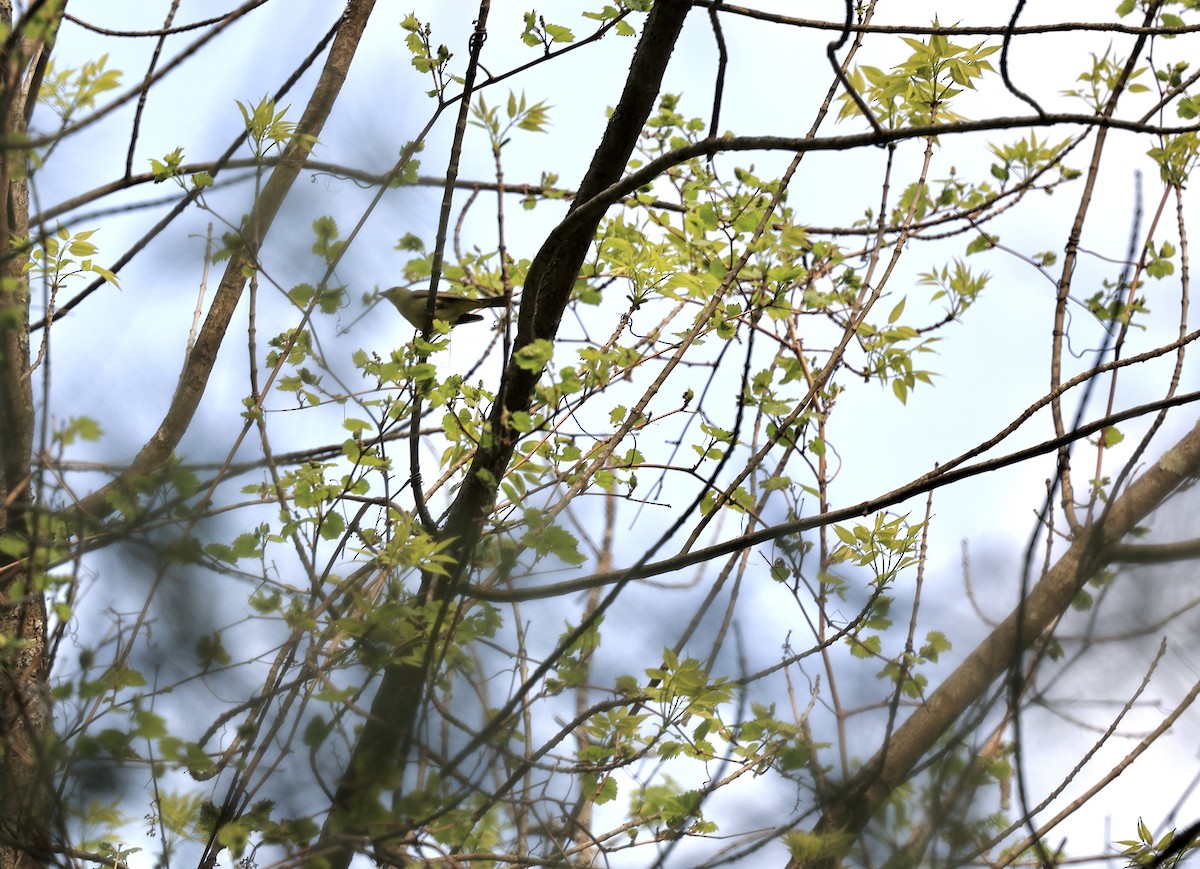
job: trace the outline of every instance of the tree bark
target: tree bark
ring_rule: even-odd
[[[829,836],[829,842],[855,840],[891,793],[905,782],[918,763],[934,746],[939,738],[1012,666],[1015,656],[1031,646],[1067,610],[1082,584],[1106,562],[1106,553],[1161,504],[1183,483],[1200,473],[1200,427],[1199,423],[1111,503],[1110,509],[1095,523],[1087,527],[1044,575],[1025,598],[896,731],[890,741],[825,805],[816,831]],[[833,869],[838,863],[832,855],[811,859],[792,859],[787,869]]]
[[[7,545],[0,553],[0,869],[30,869],[50,863],[57,811],[53,793],[53,732],[48,687],[49,665],[46,644],[46,610],[34,557],[37,541],[31,477],[34,412],[29,365],[29,286],[23,269],[29,252],[12,241],[29,235],[26,153],[18,148],[0,147],[0,189],[7,205],[0,217],[0,410],[0,530]],[[316,140],[335,102],[374,5],[374,0],[349,0],[320,79],[297,126],[296,135],[273,170],[245,225],[252,228],[245,249],[231,258],[163,421],[123,474],[76,505],[78,513],[95,517],[111,512],[110,493],[128,486],[128,480],[161,469],[186,431],[202,397],[245,283],[245,270],[255,266],[257,249],[309,156],[308,142]],[[9,145],[24,135],[30,69],[45,45],[13,37],[4,42],[0,63],[0,115],[4,119],[3,144]],[[22,22],[30,21],[44,5],[60,15],[65,4],[35,0]],[[0,0],[0,24],[12,24],[12,0]],[[37,31],[53,34],[53,25]],[[17,543],[24,548],[11,555]]]
[[[0,22],[7,37],[0,48],[0,113],[4,148],[0,150],[0,193],[4,205],[0,218],[0,537],[5,545],[0,550],[0,869],[27,869],[48,864],[56,815],[52,781],[52,725],[43,573],[38,562],[39,526],[45,524],[33,508],[36,495],[31,471],[34,415],[30,365],[29,326],[30,288],[27,274],[29,225],[28,152],[17,144],[25,136],[27,116],[36,97],[38,61],[48,49],[62,11],[49,4],[35,2],[14,31],[12,0],[0,0]]]
[[[420,663],[391,665],[385,669],[375,698],[334,798],[332,810],[315,850],[329,869],[345,869],[354,855],[354,837],[369,837],[369,832],[355,822],[366,808],[376,804],[380,791],[399,782],[402,747],[412,741],[412,731],[430,675]],[[441,601],[450,601],[470,567],[472,555],[517,441],[511,423],[513,411],[529,409],[540,373],[517,365],[514,354],[503,376],[489,424],[495,436],[479,448],[439,535],[449,543],[458,566],[452,578],[425,576],[423,590]],[[691,5],[685,0],[659,0],[649,14],[622,92],[572,205],[572,210],[620,179],[658,96],[665,71]],[[593,219],[577,222],[565,233],[553,233],[534,258],[524,288],[514,352],[538,339],[553,339],[604,210],[598,210]],[[430,642],[441,642],[430,630]]]

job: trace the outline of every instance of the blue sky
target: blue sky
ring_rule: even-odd
[[[943,375],[901,405],[876,384],[855,385],[842,398],[831,437],[845,468],[834,485],[835,506],[847,505],[909,481],[1003,428],[1047,388],[1053,284],[1027,264],[995,250],[970,260],[993,275],[990,286],[965,323],[948,331],[929,365]],[[121,284],[55,327],[54,413],[95,415],[109,434],[93,457],[127,456],[148,433],[175,381],[201,284],[205,228],[213,216],[189,216],[121,274]],[[291,0],[258,10],[152,91],[134,162],[135,172],[181,145],[189,160],[211,160],[238,133],[241,119],[232,100],[253,101],[277,87],[340,5]],[[959,484],[936,495],[928,628],[946,611],[961,621],[954,662],[982,629],[962,591],[960,540],[970,541],[976,592],[1000,616],[1016,601],[1018,561],[1053,465],[1042,459]],[[349,84],[314,156],[371,171],[384,171],[432,110],[401,43],[398,21],[412,10],[462,57],[470,4],[381,2]],[[488,102],[504,100],[508,87],[554,106],[547,135],[521,134],[504,153],[509,181],[536,183],[545,168],[560,173],[562,186],[574,187],[620,88],[634,41],[612,37],[503,85]],[[729,24],[730,66],[721,124],[740,133],[802,134],[812,118],[813,90],[827,87],[829,67],[810,42],[798,47],[796,34],[748,22]],[[375,213],[336,276],[350,288],[351,306],[321,328],[329,366],[350,379],[350,354],[362,346],[383,353],[408,338],[408,326],[388,308],[359,321],[361,295],[392,284],[405,258],[393,245],[407,231],[432,239],[440,192],[422,188],[397,191]],[[1114,134],[1098,199],[1084,232],[1076,295],[1097,289],[1116,269],[1100,257],[1124,257],[1137,171],[1142,171],[1147,208],[1158,199],[1157,172],[1131,137]],[[793,183],[789,201],[801,221],[824,225],[852,222],[877,200],[884,155],[873,149],[859,154],[811,154]],[[296,219],[268,242],[267,271],[283,286],[319,278],[320,262],[309,253],[308,225],[316,214],[333,214],[346,231],[371,195],[347,180],[317,176],[300,182],[287,207]],[[38,181],[45,204],[121,175],[132,116],[130,105],[61,147]],[[1083,108],[1058,93],[1072,87],[1088,51],[1121,50],[1129,38],[1100,33],[1028,40],[1013,47],[1016,81],[1053,109]],[[223,455],[239,422],[246,350],[231,341],[187,448],[193,457]],[[1061,249],[1078,201],[1077,184],[995,224],[1005,244],[1026,253]],[[683,95],[682,113],[706,118],[711,102],[714,43],[703,16],[696,12],[673,61],[665,90]],[[1102,799],[1072,823],[1099,848],[1104,814],[1155,816],[1152,794],[1173,801],[1174,790],[1161,788],[1162,766],[1127,772],[1117,806]],[[126,86],[144,69],[154,42],[146,38],[113,45],[65,26],[58,50],[63,64],[110,52],[109,65],[126,71]],[[916,274],[962,253],[963,237],[913,249],[892,284],[884,309],[907,292],[913,315],[928,296]],[[943,141],[932,177],[977,176],[992,162],[985,143],[1011,139],[1000,133]],[[515,40],[523,7],[497,3],[484,62],[496,71],[536,55]],[[1170,339],[1179,275],[1146,287],[1154,314],[1146,331],[1131,334],[1131,353]],[[135,212],[70,223],[73,230],[101,227],[94,239],[106,254],[123,250],[158,213]],[[113,27],[153,28],[161,8],[73,0],[71,13]],[[774,589],[766,588],[754,631],[768,640],[747,647],[756,666],[776,658],[791,615],[772,607]],[[511,203],[513,254],[530,257],[561,210],[551,204],[523,214]],[[1162,395],[1162,368],[1122,374],[1117,407],[1138,404]],[[962,99],[965,116],[1026,112],[995,82]],[[998,449],[1005,453],[1051,436],[1044,412]],[[1194,722],[1154,751],[1194,763]],[[489,179],[490,161],[476,132],[460,176]],[[436,176],[450,126],[448,116],[430,139],[421,171]],[[250,195],[244,187],[210,197],[215,211],[228,218],[241,213]],[[899,59],[890,36],[871,41],[860,61],[885,67]],[[1103,673],[1099,681],[1118,695],[1141,678],[1141,661],[1129,660],[1129,672]],[[938,4],[910,2],[880,12],[923,23],[933,19]],[[1030,743],[1067,744],[1078,737],[1040,719]],[[311,427],[277,425],[280,449],[313,443]],[[1076,351],[1095,345],[1101,334],[1075,305]],[[912,142],[897,151],[897,174],[910,174],[920,162],[920,146]],[[1156,442],[1165,446],[1191,425],[1186,411],[1172,416]],[[1052,10],[1062,20],[1094,14],[1093,4],[1063,3]],[[785,161],[780,155],[742,155],[762,176]],[[487,246],[490,216],[481,207],[466,227]],[[181,3],[177,21],[212,14],[210,4]],[[287,101],[297,116],[311,85],[311,72]],[[839,3],[806,6],[805,15],[839,17]],[[1003,24],[1007,9],[971,9],[991,19],[971,23]],[[130,201],[169,193],[163,184],[130,192]],[[1136,439],[1131,436],[1107,460],[1114,469]],[[854,120],[822,128],[829,135],[861,128]],[[472,355],[452,351],[449,365],[467,367]],[[276,300],[265,306],[287,324],[287,307]],[[167,57],[194,38],[185,34],[168,43]],[[1048,4],[1035,4],[1021,23],[1034,23]],[[1081,446],[1076,464],[1088,467],[1092,451]],[[1197,664],[1180,649],[1183,673]],[[1041,134],[1056,141],[1070,132],[1055,129]],[[1087,145],[1070,163],[1084,168]],[[923,499],[897,511],[923,510]],[[332,414],[330,440],[341,437]]]

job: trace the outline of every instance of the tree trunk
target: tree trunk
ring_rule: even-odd
[[[52,732],[48,685],[49,668],[43,576],[36,557],[40,519],[35,509],[31,457],[34,419],[29,346],[30,285],[23,266],[28,262],[29,210],[26,149],[12,146],[25,135],[30,100],[36,98],[38,62],[57,23],[56,4],[36,4],[20,23],[22,32],[5,40],[0,58],[0,117],[4,120],[0,157],[0,190],[4,207],[0,217],[0,541],[0,719],[0,869],[41,866],[49,861],[51,836],[55,823],[51,760]],[[5,34],[13,32],[12,0],[0,0],[0,20]]]

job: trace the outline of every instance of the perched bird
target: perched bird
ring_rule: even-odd
[[[474,312],[482,308],[505,307],[508,303],[508,296],[477,298],[470,298],[455,294],[440,292],[435,295],[434,318],[448,322],[451,327],[482,320],[482,316]],[[381,296],[388,299],[407,320],[420,330],[424,325],[428,293],[422,290],[411,290],[400,287],[393,287],[381,292]]]

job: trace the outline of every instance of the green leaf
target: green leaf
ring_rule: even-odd
[[[151,159],[151,170],[154,177],[154,183],[160,183],[176,175],[183,160],[183,148],[179,147],[164,156],[162,161]]]
[[[993,236],[986,233],[981,233],[967,245],[966,254],[973,254],[989,250],[993,248],[999,240],[997,236]]]
[[[583,563],[587,558],[579,552],[577,539],[571,533],[560,527],[553,525],[532,525],[522,539],[523,545],[540,555],[553,555],[568,564],[575,566]],[[531,511],[526,514],[527,518],[540,519],[540,514],[536,511]]]
[[[196,646],[196,656],[201,669],[207,670],[216,665],[224,666],[229,664],[233,658],[223,645],[220,632],[215,631],[198,639]]]
[[[422,255],[425,251],[425,247],[422,239],[412,233],[406,233],[396,244],[395,249],[403,251],[422,253]]]
[[[515,359],[519,367],[525,370],[536,372],[542,371],[549,362],[553,355],[553,342],[547,339],[538,339],[517,350]]]
[[[70,445],[77,439],[84,441],[98,441],[102,435],[102,431],[98,423],[90,417],[82,416],[80,417],[71,417],[66,424],[57,435],[57,439],[64,445]]]
[[[302,738],[305,745],[312,749],[320,747],[332,731],[332,726],[323,716],[318,715],[308,721],[304,729]]]
[[[320,526],[320,535],[323,540],[335,540],[340,538],[343,534],[345,530],[345,521],[339,512],[334,511],[325,514]]]
[[[618,795],[618,788],[616,779],[611,776],[606,776],[604,780],[594,794],[593,800],[596,804],[601,805],[615,800]]]

